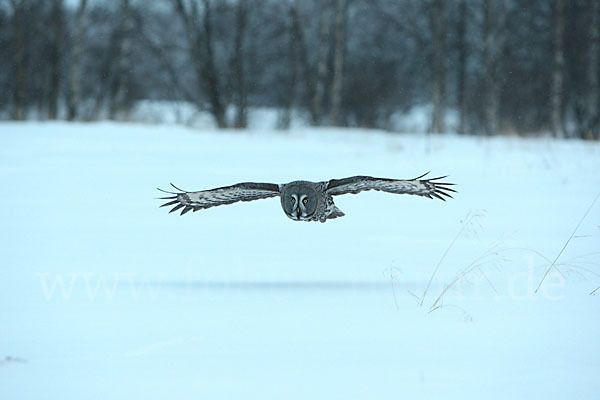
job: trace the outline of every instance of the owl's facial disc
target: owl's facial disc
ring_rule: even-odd
[[[291,207],[291,217],[296,220],[303,218],[307,218],[309,215],[309,210],[307,209],[307,205],[309,200],[307,194],[292,194],[290,199]]]
[[[317,208],[317,196],[315,190],[309,186],[300,184],[287,187],[281,198],[283,209],[288,217],[296,221],[309,220],[315,212]]]

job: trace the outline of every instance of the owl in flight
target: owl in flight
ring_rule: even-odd
[[[429,179],[422,179],[426,174],[416,178],[405,180],[400,180],[362,176],[357,176],[320,182],[298,181],[282,184],[247,182],[209,190],[190,192],[184,191],[171,184],[178,192],[170,192],[161,189],[157,189],[172,196],[159,198],[169,201],[161,206],[174,206],[170,212],[176,211],[183,208],[180,215],[189,212],[242,201],[251,201],[266,198],[279,196],[284,213],[294,221],[319,221],[323,223],[330,219],[345,216],[343,212],[337,208],[333,201],[333,196],[348,194],[356,194],[362,191],[373,190],[399,194],[408,194],[440,199],[445,201],[445,197],[452,197],[449,192],[456,192],[450,187],[454,184],[439,182],[446,176]]]

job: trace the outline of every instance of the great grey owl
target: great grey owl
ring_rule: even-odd
[[[444,197],[452,197],[449,192],[455,192],[450,186],[454,184],[439,182],[446,176],[429,179],[422,179],[426,174],[416,178],[405,180],[400,180],[362,176],[357,176],[320,182],[296,181],[285,184],[261,183],[247,182],[214,189],[194,192],[187,192],[171,184],[179,192],[171,192],[157,189],[173,196],[159,198],[169,201],[160,207],[175,205],[170,213],[183,208],[180,215],[189,212],[242,201],[249,201],[279,196],[284,213],[294,221],[319,221],[323,223],[330,219],[344,216],[343,212],[337,208],[333,201],[333,196],[347,194],[355,194],[362,191],[373,190],[399,194],[409,194],[444,200]]]

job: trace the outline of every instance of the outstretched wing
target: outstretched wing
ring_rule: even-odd
[[[160,207],[175,206],[169,212],[173,212],[183,208],[180,215],[182,215],[192,210],[196,211],[216,206],[230,204],[241,201],[251,201],[266,198],[280,196],[279,185],[268,183],[240,183],[233,185],[209,190],[193,192],[187,192],[171,184],[179,192],[171,192],[160,189],[157,189],[172,196],[159,198],[168,201]]]
[[[454,184],[442,182],[439,181],[447,176],[428,179],[422,179],[426,174],[423,175],[409,180],[400,180],[381,178],[366,176],[357,176],[341,179],[334,179],[329,181],[326,189],[326,193],[333,196],[347,194],[355,194],[362,191],[373,190],[381,191],[398,194],[407,194],[423,196],[430,198],[434,197],[445,201],[445,197],[452,197],[449,192],[455,192],[450,186]]]

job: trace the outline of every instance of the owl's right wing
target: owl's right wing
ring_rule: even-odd
[[[161,206],[162,207],[175,205],[169,212],[173,212],[183,208],[180,216],[192,210],[196,211],[216,206],[225,205],[241,201],[251,201],[266,198],[280,196],[280,189],[279,185],[270,183],[250,183],[241,183],[233,185],[209,190],[190,192],[182,190],[171,184],[178,192],[171,192],[160,189],[157,189],[172,196],[159,198],[165,200],[171,200]]]
[[[423,175],[409,180],[401,180],[363,176],[357,176],[341,179],[334,179],[327,182],[326,193],[330,195],[356,194],[363,191],[372,190],[388,192],[388,193],[417,195],[430,198],[434,197],[445,201],[444,196],[451,198],[450,192],[456,192],[452,188],[448,187],[454,184],[438,181],[446,177],[442,177],[427,179],[422,179],[426,174]]]

